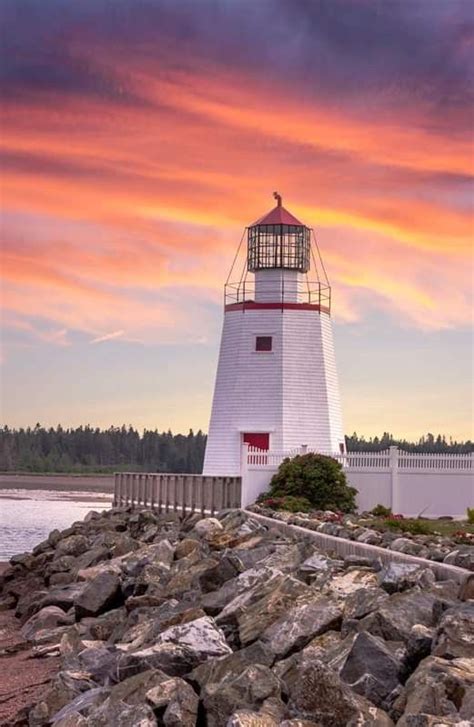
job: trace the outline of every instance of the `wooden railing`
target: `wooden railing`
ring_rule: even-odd
[[[190,474],[138,473],[115,473],[114,506],[118,507],[137,506],[154,508],[159,512],[197,512],[214,514],[220,510],[228,508],[239,508],[241,504],[241,477],[231,477],[207,476]]]

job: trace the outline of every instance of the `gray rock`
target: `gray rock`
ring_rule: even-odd
[[[397,723],[397,727],[410,727],[418,725],[433,725],[458,724],[460,720],[466,720],[469,725],[474,713],[474,663],[472,659],[456,659],[449,661],[434,656],[430,656],[422,661],[419,666],[406,683],[404,692],[396,703],[396,707],[402,715]],[[437,719],[433,721],[428,721],[430,715]]]
[[[71,556],[79,556],[87,550],[89,546],[88,539],[83,535],[78,534],[74,535],[71,535],[59,541],[56,547],[56,558],[64,555]]]
[[[257,641],[248,646],[232,653],[224,657],[210,659],[197,667],[190,675],[190,679],[201,687],[212,684],[214,689],[225,681],[233,679],[239,675],[249,666],[256,664],[270,667],[273,663],[274,657],[268,646],[259,641]]]
[[[58,626],[69,625],[74,624],[74,619],[73,615],[68,615],[61,609],[57,606],[47,606],[32,616],[22,627],[21,632],[24,638],[28,640],[32,640],[38,632],[47,629],[53,629]]]
[[[466,602],[465,604],[448,609],[441,618],[433,647],[433,655],[450,659],[459,657],[466,658],[474,658],[474,602]]]
[[[341,678],[352,687],[354,691],[368,698],[373,704],[384,709],[388,709],[393,701],[393,695],[398,696],[398,689],[400,684],[401,664],[387,647],[383,640],[366,632],[360,632],[355,638],[340,674]]]
[[[273,568],[261,567],[255,567],[245,571],[237,577],[224,583],[218,590],[204,594],[201,600],[202,607],[212,615],[222,611],[221,617],[224,618],[240,611],[242,601],[248,605],[258,597],[259,586],[265,584],[276,576],[280,580],[284,577],[280,572]]]
[[[223,530],[223,525],[215,518],[212,517],[208,518],[204,518],[198,521],[194,526],[194,530],[200,537],[205,538],[211,538],[215,535]]]
[[[252,604],[240,609],[239,615],[237,617],[240,641],[243,646],[257,639],[267,628],[300,599],[311,599],[314,595],[312,589],[295,578],[289,575],[283,577],[274,588],[269,588],[269,584],[260,592],[255,592],[256,600]],[[222,619],[225,610],[219,615]],[[262,597],[258,597],[261,593]]]
[[[348,595],[344,604],[344,619],[361,619],[378,608],[388,599],[388,595],[382,588],[376,587],[369,587],[365,588],[361,588]]]
[[[234,712],[239,709],[247,709],[254,710],[259,708],[267,698],[279,696],[280,688],[279,681],[269,668],[262,665],[257,664],[248,667],[240,674],[233,679],[227,680],[217,686],[210,684],[203,689],[201,696],[206,712],[208,727],[222,727]]]
[[[86,616],[96,616],[103,612],[108,610],[119,604],[120,597],[121,593],[120,588],[120,579],[115,573],[104,571],[91,580],[87,582],[85,586],[74,600],[74,605],[76,616],[78,620]]]
[[[95,707],[106,699],[109,693],[109,689],[102,687],[96,687],[83,692],[52,716],[53,724],[57,727],[57,723],[62,723],[62,720],[71,719],[74,715],[78,714],[82,716],[87,716],[92,710]]]
[[[408,642],[412,628],[416,623],[429,627],[435,626],[433,609],[437,599],[431,594],[415,590],[392,594],[378,609],[361,620],[359,628],[390,641],[401,641]]]
[[[420,661],[430,655],[435,632],[434,628],[430,628],[416,623],[412,628],[410,634],[407,644],[407,648],[404,662],[404,669],[407,674],[411,674],[418,665]]]
[[[381,543],[382,537],[380,533],[374,530],[364,529],[364,531],[356,537],[357,542],[372,545],[378,545]]]
[[[342,617],[342,609],[335,603],[324,597],[320,597],[306,603],[290,608],[288,612],[264,630],[261,636],[262,641],[265,642],[278,660],[293,652],[302,649],[313,638],[325,632],[339,627]]]
[[[298,677],[290,687],[289,694],[288,709],[290,716],[302,719],[312,720],[324,727],[355,727],[359,725],[383,727],[393,726],[391,719],[384,713],[362,697],[353,692],[351,688],[341,680],[337,674],[322,663],[312,659],[305,659],[299,664]]]
[[[198,703],[199,701],[198,697],[190,685],[180,678],[175,677],[162,682],[159,686],[151,688],[146,694],[147,702],[151,705],[155,713],[158,710],[165,708],[163,716],[161,718],[162,722],[165,727],[195,727],[197,718]]]
[[[98,644],[87,648],[78,653],[77,658],[81,668],[89,674],[99,684],[107,686],[118,682],[118,671],[117,667],[120,654],[113,646],[106,646],[99,642]]]
[[[408,589],[416,585],[420,585],[420,587],[427,588],[434,584],[436,580],[434,573],[431,569],[415,564],[391,562],[381,570],[378,575],[379,585],[389,594]]]
[[[200,660],[194,651],[187,646],[170,643],[157,644],[137,651],[123,653],[118,662],[118,677],[120,681],[149,670],[162,670],[169,676],[183,676],[187,674],[199,664]]]

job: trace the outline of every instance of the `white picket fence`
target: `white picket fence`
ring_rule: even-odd
[[[465,517],[467,507],[474,507],[474,454],[426,454],[406,452],[392,446],[387,450],[380,452],[323,453],[333,457],[343,465],[349,483],[358,489],[358,510],[368,510],[378,504],[391,508],[393,512],[409,516],[425,515],[431,517],[447,515],[457,518]],[[247,506],[268,488],[271,478],[285,458],[312,451],[304,446],[287,451],[266,451],[243,444],[242,456],[242,505]]]

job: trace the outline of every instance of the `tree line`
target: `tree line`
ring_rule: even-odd
[[[53,472],[76,473],[105,473],[123,470],[187,473],[201,473],[206,440],[206,435],[200,430],[195,433],[191,429],[187,435],[147,430],[140,433],[131,426],[111,427],[104,430],[87,425],[75,428],[45,428],[38,424],[32,428],[13,429],[6,426],[0,427],[0,471]],[[472,441],[458,442],[440,435],[428,434],[415,442],[395,438],[388,433],[368,439],[355,433],[345,438],[348,451],[381,451],[393,445],[410,452],[456,453],[473,452]]]

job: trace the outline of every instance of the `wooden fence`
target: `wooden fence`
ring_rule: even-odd
[[[114,506],[118,507],[137,506],[154,508],[159,512],[200,512],[204,514],[213,514],[225,508],[241,508],[241,477],[230,477],[208,476],[188,474],[138,473],[115,473]]]

